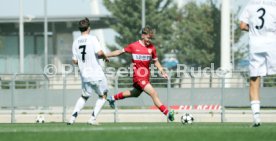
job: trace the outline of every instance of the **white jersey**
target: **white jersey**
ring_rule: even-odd
[[[265,52],[269,51],[276,50],[276,0],[250,0],[249,2],[244,9],[240,16],[240,21],[241,21],[248,24],[249,26],[249,38],[250,51],[255,52]]]
[[[74,41],[72,49],[73,55],[72,59],[75,60],[77,60],[80,71],[80,73],[83,82],[89,82],[94,81],[101,80],[106,77],[105,76],[101,66],[99,62],[97,54],[101,49],[100,44],[98,40],[95,36],[89,35],[83,35],[79,37]]]

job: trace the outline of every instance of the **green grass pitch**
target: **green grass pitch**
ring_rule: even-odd
[[[13,124],[1,124],[0,125],[0,141],[137,141],[207,141],[276,141],[276,123],[265,123],[257,128],[252,128],[249,123],[195,123],[191,125],[183,125],[180,123],[103,123],[98,126],[93,126],[82,123],[77,123],[69,126],[64,123],[27,124],[23,123]]]

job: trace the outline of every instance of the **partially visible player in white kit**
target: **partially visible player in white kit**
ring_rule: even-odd
[[[74,123],[80,111],[84,106],[88,98],[92,95],[93,91],[99,96],[98,100],[97,100],[93,111],[91,117],[88,121],[88,124],[97,125],[96,119],[103,105],[105,104],[108,90],[107,81],[105,75],[99,62],[100,57],[106,61],[108,60],[104,53],[101,49],[99,42],[95,36],[89,35],[90,31],[90,25],[89,20],[86,18],[79,22],[79,29],[81,32],[81,36],[76,39],[73,44],[72,51],[73,55],[72,59],[73,63],[78,65],[82,82],[82,94],[76,103],[74,110],[72,114],[71,118],[67,124],[70,125]]]
[[[276,0],[250,0],[244,9],[240,17],[240,29],[247,31],[249,31],[249,43],[250,49],[249,47],[250,55],[249,61],[250,81],[250,92],[251,110],[252,108],[254,122],[253,127],[257,127],[260,126],[260,96],[259,92],[260,86],[260,77],[263,76],[276,74]]]

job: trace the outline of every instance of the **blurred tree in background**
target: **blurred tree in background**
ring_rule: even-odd
[[[116,19],[116,24],[110,23],[111,28],[115,30],[119,35],[115,37],[117,44],[122,48],[129,44],[138,40],[141,38],[142,18],[141,15],[142,11],[141,0],[104,0],[105,7],[112,13],[112,17]],[[146,20],[146,25],[148,25],[155,29],[155,35],[154,44],[157,49],[157,52],[159,60],[162,60],[163,56],[167,49],[171,47],[172,36],[174,31],[172,26],[176,20],[177,14],[177,5],[173,3],[173,0],[145,0],[146,10],[145,18]],[[130,65],[132,63],[130,54],[125,54],[118,57],[120,61],[114,61],[111,63],[109,63],[106,65],[116,68],[123,66],[125,67]],[[159,82],[153,86],[159,85],[160,86],[166,86],[166,81],[168,80],[162,79],[153,79],[152,82]],[[131,80],[119,80],[119,84],[123,84],[125,88],[128,84],[132,84]],[[118,49],[114,46],[108,46],[112,50]]]
[[[202,4],[195,1],[190,1],[180,8],[171,0],[146,0],[146,24],[151,26],[156,29],[156,38],[154,42],[158,52],[159,60],[163,59],[165,53],[175,53],[180,63],[195,67],[210,67],[211,63],[214,63],[216,68],[220,66],[220,28],[221,12],[214,0],[208,0]],[[116,24],[110,24],[111,28],[120,34],[116,38],[117,44],[121,47],[140,39],[141,21],[141,0],[104,0],[104,4],[108,10],[112,13],[112,16],[117,20]],[[123,55],[118,58],[120,59],[119,63],[110,63],[111,66],[124,66],[130,64],[131,55]],[[241,32],[235,32],[235,41],[236,43],[242,34]],[[109,47],[113,50],[117,48],[114,47]],[[239,24],[236,20],[234,24]],[[235,31],[240,31],[237,27]]]
[[[248,34],[249,33],[241,30],[240,31],[239,25],[240,23],[239,18],[237,13],[240,13],[241,7],[238,7],[238,11],[237,9],[236,13],[232,13],[232,19],[233,24],[231,24],[231,25],[234,30],[234,38],[233,36],[234,44],[234,48],[231,50],[235,52],[231,54],[235,56],[231,56],[234,57],[233,61],[235,69],[246,71],[244,70],[248,70],[248,66],[249,62],[248,61],[249,49],[249,45],[247,40],[245,41],[247,42],[241,41],[245,39],[241,38],[246,34]]]
[[[125,46],[140,39],[141,37],[140,31],[142,26],[141,23],[141,13],[142,9],[141,4],[141,0],[103,0],[106,7],[112,14],[112,16],[117,20],[116,24],[110,24],[111,28],[120,34],[115,38],[117,44],[121,47]],[[146,9],[146,13],[145,17],[146,21],[146,25],[153,27],[156,31],[154,43],[157,49],[158,55],[161,60],[164,52],[171,47],[172,36],[174,31],[172,28],[177,16],[177,8],[175,4],[173,4],[173,0],[145,0]],[[131,61],[130,55],[123,55],[118,58],[120,59],[119,63],[109,63],[112,67],[130,65]],[[111,45],[111,50],[115,50],[117,48]]]
[[[212,1],[207,1],[209,2],[199,4],[194,1],[192,1],[183,6],[179,11],[179,19],[175,27],[174,39],[173,46],[178,52],[178,58],[181,63],[187,64],[191,66],[198,67],[208,67],[213,62],[217,68],[220,64],[220,11]]]
[[[0,48],[4,47],[3,46],[3,38],[4,37],[0,36]]]

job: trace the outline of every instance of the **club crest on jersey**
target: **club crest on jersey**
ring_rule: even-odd
[[[152,49],[148,49],[148,53],[152,54],[150,53],[152,53]]]
[[[146,83],[147,82],[143,80],[142,83],[142,85],[145,85]]]

